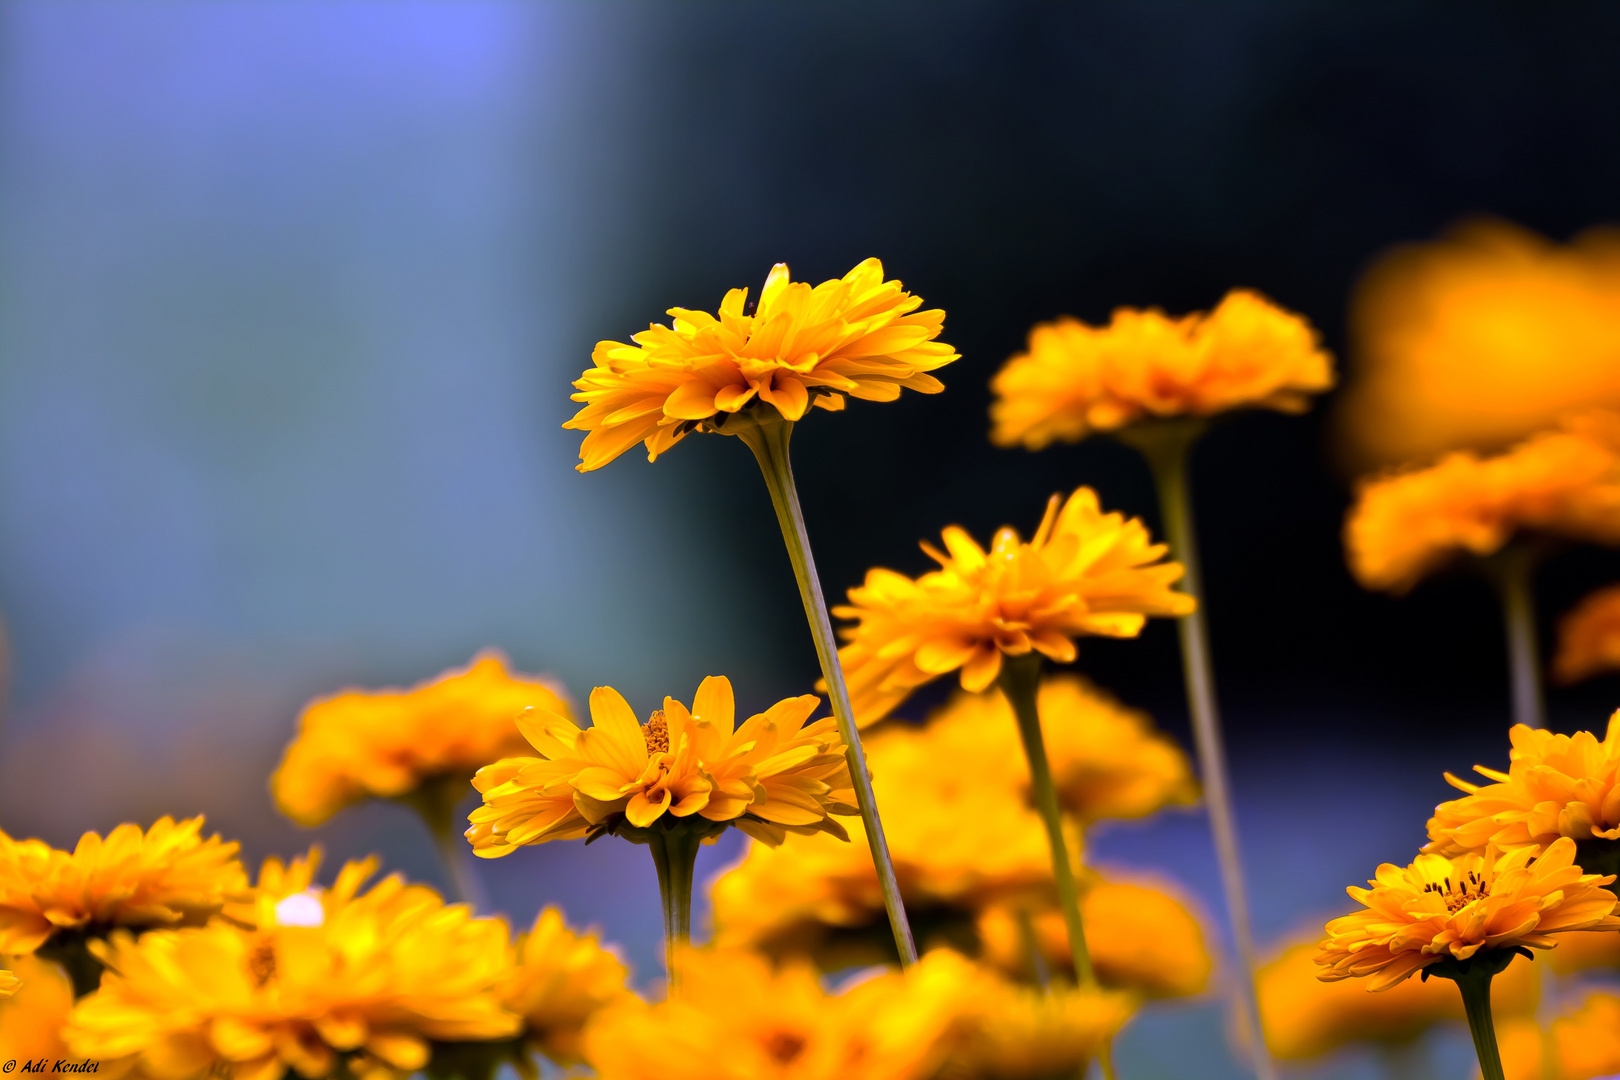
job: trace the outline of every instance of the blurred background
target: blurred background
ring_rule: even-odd
[[[707,307],[786,260],[801,281],[839,276],[869,254],[946,315],[947,393],[813,417],[795,440],[801,490],[826,589],[839,596],[874,564],[916,574],[929,564],[915,544],[945,526],[1034,528],[1048,494],[1091,483],[1109,506],[1156,521],[1147,473],[1134,454],[1103,438],[1034,455],[987,443],[988,378],[1036,321],[1066,313],[1097,321],[1121,304],[1200,309],[1245,284],[1310,317],[1347,368],[1346,311],[1356,280],[1383,251],[1481,215],[1500,216],[1558,240],[1620,215],[1620,9],[1604,4],[1134,3],[751,4],[90,2],[12,0],[0,7],[0,610],[10,645],[0,737],[0,828],[70,846],[81,830],[202,812],[253,859],[322,841],[333,860],[374,850],[414,877],[439,877],[420,825],[399,806],[366,805],[311,835],[276,816],[264,784],[306,699],[346,686],[415,683],[492,646],[584,695],[611,682],[641,708],[726,672],[749,707],[805,690],[816,666],[763,484],[745,448],[726,438],[692,438],[652,467],[633,452],[591,476],[576,475],[569,389],[599,338],[626,339],[674,305]],[[1380,860],[1409,860],[1447,770],[1506,760],[1507,684],[1497,607],[1481,580],[1442,576],[1399,601],[1361,591],[1346,572],[1339,536],[1350,480],[1331,445],[1331,398],[1305,417],[1241,415],[1205,440],[1195,461],[1211,623],[1262,941],[1331,913]],[[646,854],[627,845],[553,844],[483,868],[498,905],[523,921],[545,900],[602,925],[646,977],[658,971],[656,897]],[[1186,740],[1186,720],[1173,629],[1154,623],[1140,642],[1085,642],[1078,667]],[[1220,1057],[1221,1010],[1208,1002],[1142,1017],[1118,1054],[1128,1076],[1209,1076],[1242,1075]],[[1204,821],[1181,814],[1104,834],[1100,859],[1158,869],[1221,910]],[[1615,553],[1572,548],[1541,574],[1542,631],[1585,590],[1620,577]],[[1594,728],[1620,703],[1620,678],[1552,693],[1553,727]],[[1359,1076],[1354,1054],[1310,1075]],[[703,856],[706,875],[736,855],[731,843]]]

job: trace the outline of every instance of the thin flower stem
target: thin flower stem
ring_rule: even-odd
[[[917,953],[880,819],[860,737],[853,718],[851,704],[823,591],[817,574],[791,468],[789,446],[793,423],[779,419],[764,421],[739,433],[758,461],[770,494],[797,582],[834,715],[846,749],[851,778],[901,964],[916,963]]]
[[[1096,986],[1096,979],[1084,933],[1077,882],[1072,868],[1059,805],[1047,755],[1037,707],[1037,698],[1041,669],[1041,654],[1004,658],[1000,684],[1012,707],[1028,762],[1035,805],[1047,832],[1055,881],[1068,935],[1077,981],[1081,986]]]
[[[453,891],[459,900],[467,904],[477,913],[489,913],[491,908],[487,893],[474,865],[470,844],[452,826],[432,831],[436,849],[448,873]]]
[[[466,777],[446,774],[427,778],[414,790],[398,799],[418,814],[429,832],[436,851],[448,876],[452,898],[467,904],[477,912],[489,912],[489,900],[475,866],[470,846],[455,826],[455,808],[460,796],[468,790]]]
[[[1538,553],[1521,539],[1510,542],[1488,560],[1487,566],[1501,600],[1511,680],[1513,722],[1535,728],[1544,728],[1546,722],[1537,636],[1533,578]]]
[[[1216,702],[1187,465],[1191,446],[1206,427],[1204,421],[1165,421],[1128,428],[1120,436],[1143,453],[1155,480],[1165,532],[1173,557],[1184,566],[1183,590],[1199,602],[1195,611],[1177,621],[1190,712],[1206,805],[1219,863],[1227,909],[1242,970],[1239,982],[1242,1021],[1259,1080],[1275,1080],[1276,1070],[1265,1043],[1259,1013],[1255,974],[1258,964],[1251,926],[1223,738]]]
[[[1050,983],[1050,973],[1046,958],[1042,952],[1031,912],[1027,907],[1019,906],[1016,911],[1016,917],[1021,946],[1029,960],[1031,979],[1043,990],[1048,990]]]
[[[1490,1001],[1491,975],[1476,972],[1468,976],[1455,979],[1462,995],[1467,1018],[1483,1080],[1505,1080],[1503,1068],[1496,1039]]]
[[[702,840],[697,834],[684,829],[666,830],[655,827],[648,833],[648,844],[657,872],[663,916],[668,985],[673,993],[679,986],[678,959],[682,949],[690,943],[691,910],[696,857]]]

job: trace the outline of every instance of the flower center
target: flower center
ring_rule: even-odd
[[[772,1034],[765,1042],[766,1053],[778,1064],[785,1066],[793,1062],[804,1051],[807,1041],[802,1035],[779,1031]]]
[[[263,988],[276,974],[276,956],[274,946],[270,941],[262,941],[255,945],[248,959],[248,966],[256,987]]]
[[[1450,877],[1445,879],[1444,884],[1432,883],[1425,885],[1424,891],[1437,893],[1444,898],[1449,913],[1455,913],[1475,901],[1485,898],[1490,892],[1489,883],[1480,877],[1476,871],[1470,871],[1466,878],[1461,878],[1454,884]]]
[[[663,753],[669,751],[669,738],[666,718],[662,710],[654,711],[643,729],[643,734],[649,754]]]

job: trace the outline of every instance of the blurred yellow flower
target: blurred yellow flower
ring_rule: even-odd
[[[538,708],[525,713],[517,723],[539,756],[508,758],[480,770],[473,781],[485,800],[471,815],[467,838],[482,857],[500,857],[520,846],[615,831],[624,826],[643,830],[666,815],[737,827],[766,843],[779,843],[786,832],[827,832],[846,840],[847,832],[828,815],[856,813],[843,744],[832,717],[805,724],[820,702],[813,694],[784,700],[734,728],[734,695],[727,678],[710,676],[699,687],[691,710],[671,697],[643,726],[618,691],[599,686],[589,698],[594,727],[582,731],[567,717]]]
[[[858,722],[865,726],[885,716],[919,686],[959,668],[962,688],[976,693],[992,685],[1001,670],[1003,653],[1018,657],[1034,650],[1061,663],[1075,659],[1074,636],[1135,637],[1149,615],[1184,615],[1195,608],[1194,599],[1170,588],[1183,575],[1180,563],[1162,561],[1166,546],[1154,543],[1142,521],[1101,511],[1094,491],[1081,486],[1065,501],[1054,494],[1035,536],[1026,544],[1010,526],[998,530],[987,553],[959,526],[943,530],[944,552],[924,543],[923,548],[941,567],[914,580],[881,567],[869,571],[863,585],[848,590],[850,604],[833,608],[833,613],[856,624],[842,629],[841,659]]]
[[[74,1005],[74,992],[70,979],[60,965],[35,956],[21,956],[4,961],[13,966],[21,986],[14,986],[14,993],[0,1001],[0,1054],[9,1059],[66,1058],[72,1056],[61,1035]]]
[[[1592,933],[1567,936],[1561,940],[1558,948],[1551,951],[1541,958],[1558,975],[1571,975],[1595,970],[1612,972],[1620,970],[1620,934]]]
[[[1356,364],[1341,401],[1340,422],[1350,456],[1361,469],[1427,459],[1452,449],[1496,449],[1545,428],[1566,411],[1601,405],[1620,407],[1620,233],[1611,228],[1592,229],[1565,247],[1504,222],[1475,222],[1436,241],[1396,249],[1374,266],[1358,288],[1351,310],[1351,335]]]
[[[507,925],[499,918],[475,918],[464,905],[446,906],[434,890],[389,876],[361,894],[360,887],[377,869],[373,859],[346,865],[330,890],[290,894],[275,905],[275,922],[251,931],[218,920],[204,927],[150,932],[137,939],[122,931],[93,947],[108,969],[99,990],[78,1002],[65,1037],[75,1054],[101,1060],[128,1059],[150,1080],[188,1080],[213,1070],[241,1080],[273,1080],[289,1067],[308,1080],[347,1072],[362,1078],[401,1077],[427,1064],[431,1040],[490,1040],[516,1036],[521,1019],[502,1005],[498,992],[512,976],[513,960]]]
[[[38,839],[17,841],[0,831],[0,953],[30,953],[57,934],[71,930],[100,935],[115,927],[140,928],[200,924],[247,890],[247,877],[237,857],[239,843],[201,837],[202,816],[176,822],[170,816],[159,819],[148,831],[129,823],[118,826],[104,839],[95,832],[84,833],[72,853],[53,848]]]
[[[1089,884],[1080,902],[1090,957],[1101,985],[1152,999],[1196,996],[1206,988],[1213,965],[1200,919],[1192,911],[1189,903],[1165,885],[1098,879]],[[1027,913],[1038,946],[1049,970],[1070,971],[1072,954],[1062,913],[1055,904],[1036,905],[1024,899],[994,903],[979,911],[976,927],[982,958],[1008,973],[1028,973],[1030,964],[1019,913],[1020,905]]]
[[[1275,305],[1253,290],[1233,289],[1212,311],[1171,318],[1159,309],[1116,308],[1109,326],[1095,327],[1069,317],[1037,325],[1029,332],[1027,350],[1010,358],[992,380],[992,442],[1040,450],[1054,441],[1075,442],[1095,432],[1112,430],[1141,419],[1189,416],[1205,417],[1240,407],[1258,407],[1290,412],[1304,411],[1310,396],[1333,386],[1333,362],[1308,321]]]
[[[317,826],[348,805],[368,797],[395,798],[407,795],[428,781],[441,778],[460,785],[479,768],[527,748],[514,720],[524,708],[536,707],[567,716],[570,710],[557,684],[546,678],[511,673],[499,651],[480,652],[467,667],[451,670],[407,690],[351,690],[312,702],[302,713],[298,736],[290,743],[270,782],[278,808],[300,825]]]
[[[1611,585],[1590,594],[1560,620],[1558,649],[1552,664],[1552,672],[1558,682],[1568,685],[1608,671],[1620,670],[1620,585]]]
[[[21,983],[11,970],[0,969],[0,997],[10,997],[15,993]]]
[[[1290,1061],[1311,1060],[1350,1044],[1377,1043],[1396,1045],[1410,1042],[1437,1024],[1465,1022],[1462,996],[1444,980],[1407,980],[1374,995],[1357,983],[1320,981],[1314,957],[1318,948],[1314,938],[1289,945],[1256,973],[1259,1002],[1266,1042],[1277,1058]],[[1534,1015],[1539,996],[1539,975],[1531,961],[1521,956],[1514,959],[1492,984],[1492,1012],[1499,1018]],[[1556,957],[1580,941],[1618,935],[1586,934],[1570,937],[1548,955]]]
[[[1539,850],[1564,837],[1577,842],[1620,840],[1620,714],[1618,710],[1610,719],[1606,736],[1601,743],[1591,732],[1577,732],[1573,737],[1516,724],[1510,731],[1510,765],[1507,774],[1477,765],[1475,770],[1494,782],[1478,786],[1446,773],[1446,780],[1467,795],[1439,805],[1428,824],[1430,842],[1425,850],[1445,855],[1482,850],[1489,844],[1503,851],[1523,847]]]
[[[630,997],[627,968],[617,956],[600,945],[595,932],[577,933],[568,927],[560,910],[548,906],[539,913],[531,930],[518,942],[518,967],[501,994],[506,1007],[523,1018],[527,1042],[555,1062],[570,1064],[582,1061],[584,1028],[593,1015]]]
[[[1562,430],[1538,434],[1502,454],[1483,458],[1468,452],[1451,453],[1436,464],[1362,480],[1346,521],[1344,536],[1350,568],[1367,588],[1403,593],[1428,574],[1463,553],[1487,557],[1523,531],[1613,545],[1620,544],[1620,413],[1594,413],[1566,420]]]
[[[1551,1026],[1553,1044],[1552,1069],[1548,1070],[1544,1044],[1545,1030],[1533,1020],[1510,1021],[1499,1028],[1499,1042],[1506,1080],[1595,1080],[1612,1076],[1620,1071],[1620,998],[1611,993],[1597,992],[1588,995],[1577,1009],[1554,1020]]]
[[[917,311],[922,299],[904,291],[898,281],[884,281],[882,263],[869,258],[841,278],[815,286],[790,280],[787,264],[777,264],[767,277],[753,314],[747,313],[747,289],[730,289],[716,315],[680,308],[668,309],[674,326],[656,324],[633,337],[634,345],[603,340],[592,353],[593,366],[576,381],[573,399],[585,405],[564,427],[586,431],[578,471],[598,469],[642,441],[652,461],[693,430],[726,430],[728,418],[763,402],[789,421],[800,420],[812,403],[831,410],[842,409],[845,394],[864,400],[893,401],[903,388],[934,394],[944,387],[930,372],[958,358],[951,346],[935,340],[943,329],[943,310]]]
[[[1489,846],[1483,855],[1467,854],[1451,857],[1421,853],[1409,867],[1381,864],[1369,890],[1351,886],[1346,892],[1367,909],[1328,922],[1316,961],[1323,981],[1372,976],[1368,990],[1387,990],[1420,969],[1449,958],[1465,962],[1484,949],[1500,953],[1522,947],[1549,949],[1557,945],[1550,935],[1567,931],[1620,929],[1620,918],[1611,913],[1620,901],[1603,887],[1614,882],[1614,876],[1587,875],[1574,863],[1575,843],[1562,837],[1540,852],[1527,846],[1503,854]]]

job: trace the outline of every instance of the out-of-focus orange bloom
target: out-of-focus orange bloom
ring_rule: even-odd
[[[628,970],[622,960],[601,945],[595,931],[580,933],[570,929],[558,908],[548,906],[539,913],[531,930],[517,944],[518,965],[501,996],[507,1008],[524,1018],[525,1041],[554,1061],[568,1063],[581,1061],[583,1030],[593,1015],[632,996],[627,986]]]
[[[1620,670],[1620,585],[1611,585],[1590,594],[1560,620],[1558,649],[1552,664],[1552,671],[1556,681],[1568,685],[1607,671]]]
[[[1483,458],[1468,452],[1453,453],[1434,465],[1362,480],[1345,524],[1345,541],[1350,567],[1364,587],[1400,593],[1460,554],[1490,555],[1523,531],[1611,545],[1620,544],[1620,413],[1598,412],[1565,419],[1562,431],[1540,433],[1502,454]]]
[[[1355,375],[1344,388],[1340,418],[1347,457],[1359,470],[1429,458],[1453,449],[1496,449],[1545,428],[1564,412],[1601,405],[1620,407],[1620,230],[1592,229],[1564,247],[1508,223],[1490,221],[1467,224],[1437,241],[1395,249],[1371,269],[1357,290],[1350,316]]]
[[[1594,1080],[1620,1072],[1620,998],[1610,993],[1592,993],[1577,1009],[1551,1022],[1551,1037],[1554,1044],[1550,1071],[1545,1053],[1545,1031],[1532,1019],[1519,1019],[1499,1026],[1499,1044],[1506,1080]]]
[[[67,1058],[71,1056],[61,1035],[75,1003],[72,982],[60,965],[34,956],[20,956],[4,962],[15,969],[20,985],[12,996],[0,999],[0,1056],[10,1059]]]

